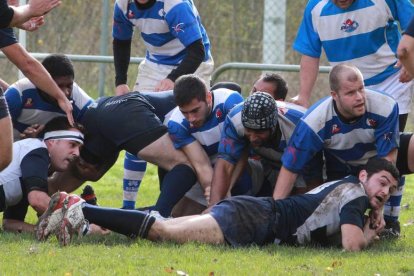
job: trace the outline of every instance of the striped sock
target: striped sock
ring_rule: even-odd
[[[147,162],[141,159],[130,153],[126,152],[124,162],[124,167],[123,190],[123,209],[134,209],[140,184],[145,174]]]
[[[388,222],[397,221],[399,217],[401,205],[402,196],[404,188],[405,182],[405,177],[403,176],[404,177],[400,177],[398,184],[398,189],[392,194],[391,195],[389,199],[386,203],[384,207],[384,218],[386,222]]]

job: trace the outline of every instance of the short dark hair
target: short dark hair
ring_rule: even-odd
[[[259,80],[263,80],[265,82],[272,83],[275,87],[275,89],[272,94],[277,98],[275,99],[281,99],[285,100],[288,92],[288,85],[286,81],[279,74],[273,73],[264,73],[256,82]]]
[[[344,71],[354,71],[355,73],[355,81],[358,74],[357,72],[360,72],[358,68],[354,65],[346,63],[341,63],[339,64],[334,66],[331,70],[329,74],[329,82],[331,91],[333,91],[338,92],[341,87],[341,76]]]
[[[383,158],[381,158],[376,157],[368,160],[367,164],[366,164],[364,169],[367,171],[368,178],[369,178],[374,174],[384,170],[385,171],[389,172],[395,179],[398,179],[400,174],[396,166],[391,162]]]
[[[73,78],[75,77],[74,69],[73,65],[71,61],[66,55],[62,54],[51,54],[46,57],[42,62],[42,64],[52,77],[53,78],[67,76],[69,76]]]
[[[81,124],[75,123],[74,126],[71,126],[68,121],[67,117],[63,116],[59,116],[50,120],[46,123],[44,128],[40,134],[39,133],[39,137],[44,137],[44,134],[48,132],[60,130],[64,130],[73,129],[73,128],[77,129],[81,132],[84,133],[84,128]]]
[[[192,74],[187,74],[189,75],[184,75],[179,77],[175,82],[174,89],[173,88],[174,99],[177,106],[182,106],[188,104],[195,99],[206,102],[206,98],[208,90],[203,80],[197,76]]]

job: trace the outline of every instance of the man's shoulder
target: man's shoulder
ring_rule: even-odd
[[[366,100],[367,112],[373,113],[381,116],[386,117],[394,110],[397,105],[397,103],[391,96],[387,94],[382,92],[369,89],[365,89],[366,96]],[[377,108],[380,106],[382,108]]]
[[[10,86],[5,92],[6,96],[9,93],[18,93],[22,96],[24,94],[29,92],[29,91],[33,92],[34,88],[37,94],[37,89],[33,83],[28,79],[26,78],[24,78],[17,81],[11,85]]]

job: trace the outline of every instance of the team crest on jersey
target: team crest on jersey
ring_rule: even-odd
[[[393,136],[393,132],[387,132],[389,133],[385,133],[384,136],[384,140],[387,141],[391,141],[391,140]]]
[[[335,134],[339,132],[340,130],[340,129],[337,124],[334,124],[332,127],[332,132],[331,130],[332,134]]]
[[[367,122],[366,120],[367,125],[373,128],[375,128],[377,124],[377,122],[373,119],[367,118]]]
[[[223,114],[223,113],[221,109],[217,109],[215,114],[216,118],[220,120],[221,118],[222,120]]]
[[[28,98],[25,103],[24,106],[25,108],[30,107],[34,106],[33,105],[33,99],[32,98]]]
[[[183,32],[184,32],[184,23],[178,23],[178,24],[172,27],[172,28],[176,33]]]
[[[135,13],[134,15],[133,11],[129,10],[127,15],[128,19],[131,19],[135,17]]]
[[[355,31],[359,26],[359,23],[350,19],[347,19],[343,24],[342,22],[341,31],[344,31],[348,33]]]

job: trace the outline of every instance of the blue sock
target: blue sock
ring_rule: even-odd
[[[140,159],[134,155],[130,153],[126,152],[124,162],[124,168],[123,191],[123,204],[122,208],[127,209],[134,209],[137,198],[138,190],[145,173],[147,164],[146,161]]]
[[[87,204],[85,204],[82,209],[83,213],[85,217],[89,222],[100,226],[110,230],[127,236],[131,238],[141,237],[142,238],[146,238],[148,234],[149,230],[154,222],[155,222],[155,218],[143,212],[138,211],[134,210],[124,210],[116,208],[108,208]]]
[[[155,206],[154,210],[158,211],[163,217],[170,217],[172,210],[175,205],[186,193],[196,182],[197,178],[191,167],[181,164],[176,166],[164,175],[161,191],[159,197]]]
[[[390,222],[397,221],[399,217],[401,205],[402,195],[405,183],[405,177],[403,176],[399,178],[397,190],[393,193],[385,204],[384,209],[384,218],[386,222]]]

